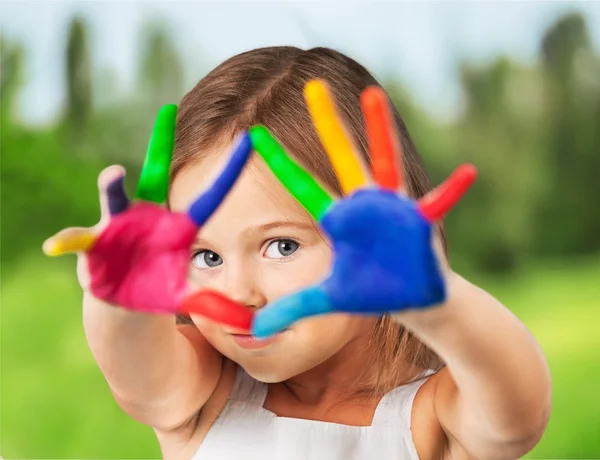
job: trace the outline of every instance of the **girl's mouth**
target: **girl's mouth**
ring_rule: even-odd
[[[270,345],[276,341],[280,336],[287,331],[283,331],[265,339],[259,339],[256,337],[249,334],[231,334],[232,337],[236,344],[242,348],[247,349],[258,349],[263,348]]]

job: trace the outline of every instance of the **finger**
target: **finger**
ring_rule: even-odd
[[[329,299],[322,286],[318,286],[308,288],[295,294],[280,299],[260,310],[255,314],[251,330],[253,335],[259,338],[267,337],[283,330],[299,320],[306,317],[329,313],[333,311]]]
[[[91,249],[96,241],[97,237],[91,230],[84,228],[75,228],[74,227],[65,229],[53,236],[47,239],[43,244],[42,251],[49,256],[56,256],[68,253],[73,253],[87,251]]]
[[[344,193],[348,194],[368,183],[368,179],[360,160],[355,153],[355,149],[350,139],[347,135],[342,122],[336,111],[333,100],[325,82],[321,80],[312,80],[305,86],[305,96],[312,120],[320,139],[337,175]]]
[[[423,217],[430,222],[441,220],[450,209],[455,206],[476,179],[477,172],[475,166],[468,164],[459,166],[448,179],[435,189],[429,193],[418,202],[418,208]]]
[[[390,191],[396,191],[402,186],[403,180],[399,159],[401,159],[401,148],[397,135],[389,101],[383,89],[374,85],[366,89],[361,95],[361,103],[368,139],[371,159],[372,177],[379,186]]]
[[[334,200],[316,180],[287,154],[284,149],[265,127],[259,125],[251,128],[249,132],[253,147],[263,159],[277,178],[309,213],[317,222],[323,216]]]
[[[169,176],[169,170],[174,144],[177,109],[176,105],[170,104],[162,107],[158,113],[150,140],[146,156],[134,198],[159,203],[165,202],[168,194]]]
[[[184,314],[197,314],[205,317],[215,322],[246,331],[250,330],[253,315],[253,311],[245,306],[215,291],[204,290],[195,293],[184,299],[180,306],[180,312]]]
[[[196,200],[188,210],[188,214],[198,227],[202,226],[217,208],[230,190],[236,181],[244,167],[252,151],[252,145],[248,133],[244,133],[240,137],[238,144],[231,156],[229,161],[220,175],[214,182],[211,187]]]
[[[129,206],[129,202],[125,192],[123,182],[124,178],[122,177],[117,179],[110,183],[107,189],[109,211],[111,215],[115,215],[120,213],[126,210]]]
[[[125,174],[125,169],[119,165],[113,165],[104,169],[100,174],[98,178],[98,186],[100,198],[101,216],[101,221],[105,223],[108,221],[109,217],[123,211],[128,207],[129,203],[123,187],[123,181]]]

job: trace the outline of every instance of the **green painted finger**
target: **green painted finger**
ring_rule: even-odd
[[[270,133],[266,127],[259,125],[253,127],[248,131],[254,148],[263,159],[277,178],[317,221],[323,216],[334,200],[312,176],[289,156],[278,142]]]
[[[167,197],[169,180],[169,170],[174,144],[177,109],[176,105],[170,104],[164,106],[159,110],[149,144],[146,156],[139,180],[135,196],[136,199],[161,203],[165,202]]]

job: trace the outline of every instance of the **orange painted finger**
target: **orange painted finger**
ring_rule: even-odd
[[[372,165],[372,177],[379,186],[387,190],[396,191],[403,185],[403,175],[401,165],[401,147],[396,132],[395,125],[389,101],[384,90],[376,85],[366,89],[361,95],[361,105],[365,122]]]
[[[457,168],[449,178],[439,186],[420,200],[419,199],[418,208],[422,215],[430,222],[440,221],[450,209],[455,206],[476,179],[477,172],[475,167],[469,164],[465,164]]]
[[[369,183],[368,178],[353,145],[344,128],[343,124],[338,115],[332,98],[325,82],[321,80],[312,80],[305,86],[305,97],[312,120],[320,139],[337,175],[344,193],[348,194]]]

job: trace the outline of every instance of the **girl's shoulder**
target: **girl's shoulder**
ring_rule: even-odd
[[[413,441],[416,449],[421,459],[439,459],[450,458],[449,451],[449,446],[447,440],[447,435],[440,423],[436,410],[436,405],[440,402],[435,400],[439,397],[439,384],[446,379],[451,378],[448,368],[445,367],[435,373],[424,382],[417,391],[412,404],[411,413],[411,429]],[[464,455],[458,458],[470,458],[465,451],[460,453]]]

